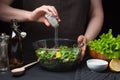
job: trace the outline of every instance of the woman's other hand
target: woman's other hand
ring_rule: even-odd
[[[86,42],[87,44],[87,40],[85,36],[81,35],[80,35],[77,40],[78,42],[78,47],[80,47],[81,53],[80,57],[80,61],[82,61],[83,57],[84,57],[87,45]]]

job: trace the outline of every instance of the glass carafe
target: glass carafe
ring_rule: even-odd
[[[8,44],[9,36],[4,33],[1,33],[0,38],[0,71],[3,71],[1,72],[6,71],[9,69],[9,64],[8,51]]]

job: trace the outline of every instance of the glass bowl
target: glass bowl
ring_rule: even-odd
[[[33,43],[34,48],[37,56],[40,60],[40,62],[39,62],[41,67],[44,69],[52,71],[67,71],[75,69],[79,63],[80,53],[81,52],[77,45],[77,41],[72,40],[68,39],[57,39],[59,40],[51,39],[45,39],[43,40],[39,40]],[[57,46],[56,44],[57,42]]]

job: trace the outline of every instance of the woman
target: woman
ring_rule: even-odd
[[[102,27],[103,21],[104,16],[102,6],[102,0],[63,0],[32,0],[28,2],[28,0],[23,0],[23,10],[21,9],[17,9],[10,6],[10,5],[12,2],[12,0],[0,0],[0,20],[8,22],[12,19],[14,18],[16,19],[20,22],[41,22],[39,23],[26,23],[24,28],[28,33],[30,36],[29,38],[33,39],[33,40],[29,42],[32,42],[39,39],[48,38],[54,37],[54,30],[51,26],[50,28],[44,26],[50,26],[50,24],[44,16],[45,13],[53,12],[53,13],[56,18],[60,23],[59,30],[59,37],[62,38],[67,38],[77,40],[79,44],[84,43],[84,46],[80,49],[82,49],[81,60],[82,60],[85,53],[86,47],[86,43],[91,40],[95,39],[96,37],[99,33]],[[35,34],[40,34],[37,36],[35,36]],[[45,25],[43,24],[39,24],[41,23],[45,23]],[[30,24],[29,26],[27,25]]]

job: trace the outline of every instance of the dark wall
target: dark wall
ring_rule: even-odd
[[[119,0],[103,0],[103,5],[104,13],[105,17],[102,31],[101,33],[105,32],[105,33],[109,31],[107,30],[111,28],[113,31],[113,35],[117,36],[115,35],[120,34],[120,28],[119,30],[120,24],[119,25],[120,21],[119,18],[120,20],[120,11],[119,13],[120,9],[120,5],[118,1]]]
[[[120,23],[119,25],[120,21],[119,18],[120,20],[120,14],[119,9],[120,11],[120,5],[118,1],[120,0],[102,0],[103,2],[103,6],[105,17],[103,26],[102,30],[100,34],[104,33],[102,32],[107,32],[108,30],[108,29],[112,28],[113,30],[113,34],[115,35],[120,34],[120,29],[119,31]],[[5,24],[7,23],[0,22],[0,26],[1,26],[0,32],[4,31],[9,32],[9,28],[5,28],[3,27],[8,27],[11,25],[9,24]],[[22,0],[15,0],[14,7],[21,8],[22,8]]]
[[[11,34],[11,27],[10,29],[11,24],[6,22],[0,21],[0,33],[5,33],[9,35]],[[22,6],[22,0],[14,0],[13,4],[11,6],[16,8],[20,8],[21,10]]]

